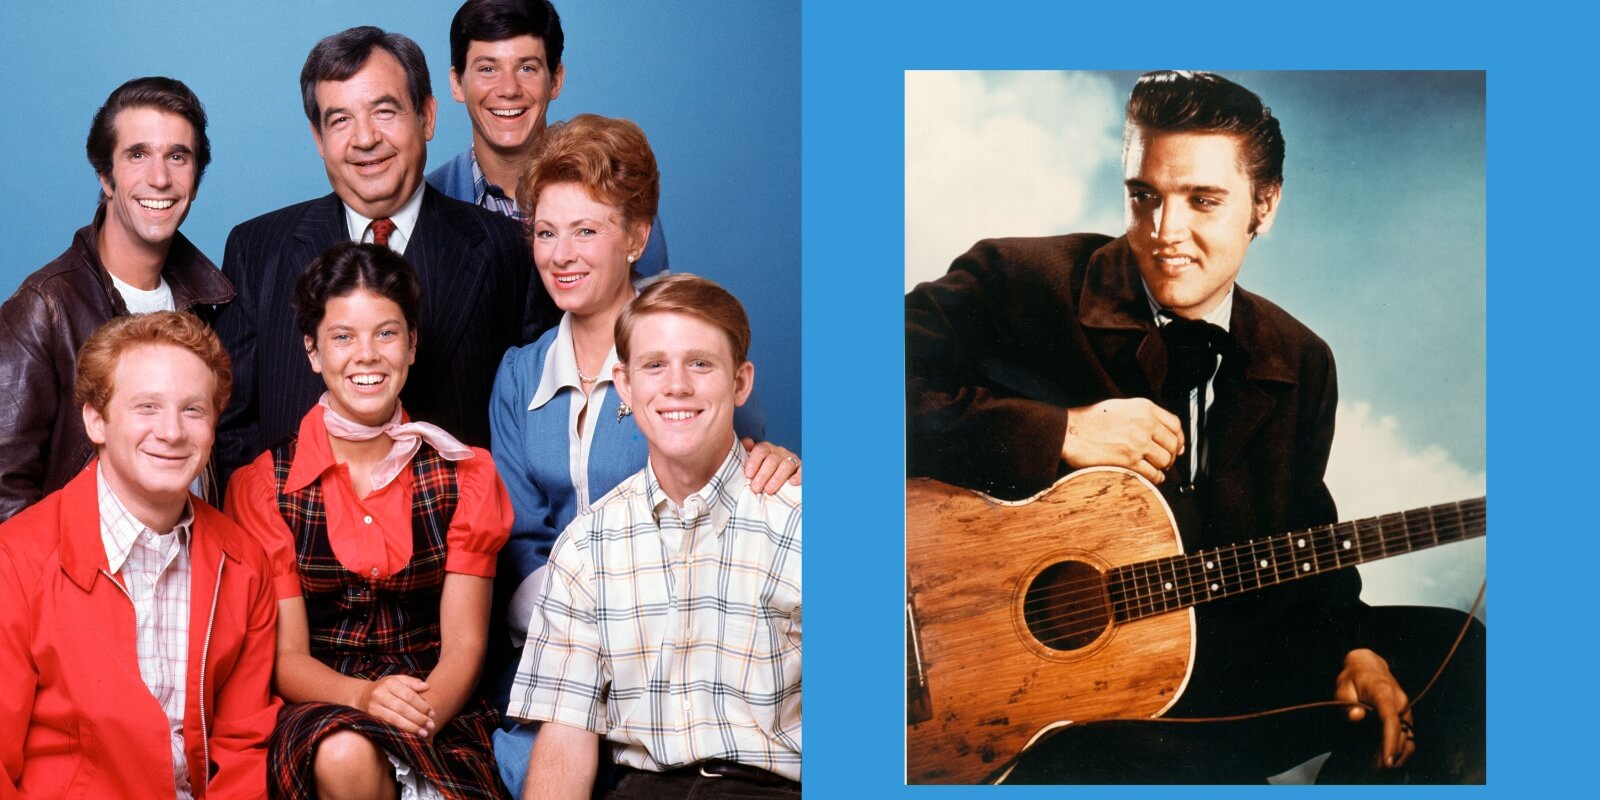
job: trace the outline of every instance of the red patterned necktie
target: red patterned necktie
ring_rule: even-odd
[[[390,236],[396,228],[396,224],[389,218],[380,218],[372,221],[369,227],[373,234],[373,243],[382,246],[388,246]]]

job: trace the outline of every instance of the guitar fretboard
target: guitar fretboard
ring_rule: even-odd
[[[1477,498],[1271,536],[1217,549],[1130,564],[1111,570],[1107,575],[1107,590],[1115,620],[1128,621],[1171,611],[1342,568],[1486,535],[1486,498]]]

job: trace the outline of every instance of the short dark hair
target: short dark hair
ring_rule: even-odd
[[[303,103],[306,116],[316,130],[321,130],[320,109],[315,96],[316,85],[323,81],[345,81],[355,75],[369,60],[374,49],[382,49],[397,60],[405,72],[413,112],[421,113],[424,103],[432,97],[431,83],[424,54],[415,42],[402,34],[386,32],[374,26],[359,26],[325,37],[314,46],[304,64],[300,76]]]
[[[147,107],[181,116],[190,123],[194,131],[195,188],[197,189],[211,158],[210,143],[206,132],[207,118],[203,105],[194,93],[181,81],[169,77],[151,76],[129,80],[113,91],[94,116],[86,143],[88,160],[99,177],[110,179],[117,135],[115,121],[120,112],[128,108]]]
[[[748,360],[751,332],[748,316],[740,301],[724,288],[709,279],[688,273],[675,273],[660,278],[647,287],[624,308],[614,327],[614,341],[620,363],[627,366],[631,350],[631,335],[639,317],[659,313],[675,313],[688,315],[702,320],[723,331],[728,338],[736,368]]]
[[[421,287],[416,271],[407,260],[386,246],[342,241],[331,246],[314,259],[296,281],[293,299],[300,332],[314,341],[319,327],[325,316],[328,301],[364,289],[394,302],[400,308],[409,333],[417,330],[421,298]]]
[[[1264,191],[1282,189],[1285,143],[1278,121],[1254,92],[1213,73],[1185,71],[1158,71],[1144,74],[1137,81],[1126,106],[1127,124],[1124,141],[1125,150],[1135,126],[1158,131],[1226,133],[1237,136],[1240,142],[1240,167],[1250,179],[1255,202],[1261,202]]]
[[[472,41],[495,42],[526,35],[542,40],[545,50],[548,70],[553,72],[560,66],[564,43],[564,36],[559,15],[549,0],[466,0],[452,19],[449,36],[452,67],[459,76],[464,72],[467,51]]]

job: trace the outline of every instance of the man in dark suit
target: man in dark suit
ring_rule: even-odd
[[[1280,308],[1234,285],[1251,241],[1272,227],[1281,198],[1284,143],[1277,121],[1254,93],[1214,74],[1165,72],[1142,76],[1128,103],[1123,155],[1128,231],[1117,239],[1092,234],[979,242],[944,277],[913,289],[906,299],[909,471],[1013,500],[1039,493],[1070,469],[1121,466],[1159,484],[1179,521],[1184,547],[1191,552],[1336,521],[1334,502],[1324,482],[1337,399],[1333,357],[1326,343]],[[1322,712],[1229,723],[1229,728],[1159,723],[1073,725],[1024,754],[1013,782],[1253,782],[1334,749],[1339,779],[1391,779],[1416,754],[1408,780],[1482,780],[1482,632],[1478,624],[1443,686],[1461,703],[1438,698],[1413,713],[1405,687],[1420,689],[1466,621],[1458,612],[1422,608],[1406,615],[1380,614],[1360,602],[1360,577],[1352,568],[1200,606],[1194,673],[1167,717],[1217,717],[1333,698],[1349,705],[1337,713],[1373,728],[1350,733]],[[1360,770],[1374,751],[1379,772]]]
[[[424,285],[417,360],[402,401],[413,418],[438,424],[471,445],[488,446],[488,399],[498,361],[508,347],[530,340],[555,321],[555,308],[532,275],[533,263],[519,224],[425,186],[426,145],[434,131],[436,106],[423,53],[410,38],[369,26],[349,29],[319,41],[307,58],[300,79],[305,111],[334,193],[272,212],[236,226],[226,244],[223,271],[238,287],[238,299],[224,308],[216,326],[234,361],[236,391],[219,428],[218,461],[229,472],[292,432],[323,390],[321,379],[310,370],[289,298],[293,283],[312,259],[333,243],[350,240],[382,243],[401,253],[416,267]]]

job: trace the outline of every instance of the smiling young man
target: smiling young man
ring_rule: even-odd
[[[178,230],[193,202],[210,157],[205,113],[199,100],[182,82],[161,76],[133,79],[114,90],[93,118],[86,146],[89,160],[100,180],[100,201],[92,224],[77,231],[67,251],[28,277],[0,309],[0,375],[13,395],[0,406],[0,520],[5,520],[44,495],[63,487],[94,455],[72,397],[72,377],[78,348],[104,322],[121,315],[159,310],[187,310],[210,316],[212,306],[232,299],[232,286]]]
[[[525,169],[538,150],[547,122],[549,104],[560,96],[566,74],[562,59],[565,38],[559,15],[549,0],[467,0],[453,17],[450,30],[452,96],[466,108],[472,127],[472,146],[428,175],[428,182],[443,193],[521,221],[528,216],[517,204],[517,187]],[[669,269],[663,229],[658,215],[653,221],[648,240],[634,267],[642,283]]]
[[[403,255],[416,269],[424,288],[416,366],[403,398],[408,410],[438,424],[472,445],[488,445],[488,399],[498,361],[508,347],[531,340],[556,321],[556,310],[537,279],[521,227],[509,219],[444,195],[424,184],[426,145],[433,135],[437,108],[422,51],[410,38],[369,26],[353,28],[320,40],[307,57],[300,78],[304,111],[334,193],[275,211],[238,225],[229,236],[222,271],[238,286],[239,299],[223,309],[216,326],[234,361],[237,389],[219,430],[218,459],[224,471],[239,467],[298,428],[299,421],[324,390],[321,380],[306,367],[294,311],[285,298],[307,265],[334,242],[352,241],[382,244]]]
[[[208,462],[218,412],[231,388],[227,356],[214,334],[197,317],[173,311],[118,317],[89,338],[82,350],[74,388],[76,408],[99,457],[67,484],[0,527],[0,683],[0,797],[259,798],[266,792],[266,746],[279,709],[270,692],[277,610],[265,555],[250,535],[189,492],[190,484]]]
[[[617,320],[615,385],[648,442],[648,465],[578,516],[554,544],[545,584],[536,601],[508,712],[519,721],[543,721],[529,763],[523,798],[589,798],[595,781],[601,738],[611,742],[621,776],[613,798],[735,797],[798,797],[801,759],[801,487],[787,484],[774,496],[753,492],[743,471],[746,454],[734,436],[733,411],[750,396],[755,370],[747,358],[750,336],[745,310],[733,296],[709,280],[682,273],[665,277],[641,293]]]
[[[917,287],[906,297],[908,471],[1011,500],[1039,494],[1072,468],[1116,465],[1160,484],[1189,553],[1333,522],[1338,518],[1324,478],[1332,440],[1337,395],[1333,357],[1325,342],[1280,308],[1236,284],[1250,244],[1274,225],[1282,195],[1284,144],[1278,121],[1252,91],[1211,73],[1157,72],[1140,77],[1129,99],[1123,144],[1126,232],[1120,238],[1091,234],[981,241],[954,263],[946,277]],[[1199,607],[1194,672],[1165,717],[1217,717],[1336,698],[1359,727],[1311,712],[1227,724],[1100,723],[1072,725],[1025,753],[1010,782],[1258,782],[1332,749],[1324,779],[1450,782],[1483,778],[1483,630],[1476,622],[1441,691],[1454,695],[1413,710],[1406,692],[1421,689],[1467,620],[1460,612],[1425,608],[1410,616],[1363,605],[1359,574],[1348,568]]]

